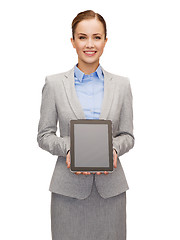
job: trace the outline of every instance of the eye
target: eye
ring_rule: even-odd
[[[85,39],[85,37],[84,36],[80,36],[79,39]]]
[[[101,39],[101,37],[100,36],[96,36],[95,39]]]

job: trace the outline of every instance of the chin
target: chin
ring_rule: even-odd
[[[91,59],[82,61],[87,64],[94,64],[98,62],[99,60],[99,58],[95,59]]]

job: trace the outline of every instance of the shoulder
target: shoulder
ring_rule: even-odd
[[[64,80],[62,79],[66,79],[68,75],[72,74],[71,73],[74,69],[75,68],[71,69],[67,71],[63,72],[50,75],[47,75],[45,78],[45,83],[49,85],[55,85],[60,83]]]
[[[124,76],[115,74],[107,71],[103,69],[103,71],[106,77],[108,77],[108,78],[113,80],[114,83],[121,86],[121,87],[124,86],[128,86],[130,85],[130,81],[129,77]]]

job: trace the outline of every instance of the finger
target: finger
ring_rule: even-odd
[[[114,160],[113,163],[115,168],[117,168],[117,154],[115,152],[114,156]]]
[[[117,167],[117,159],[115,157],[114,160],[113,164],[116,169]]]
[[[99,175],[102,173],[100,172],[95,173],[98,175]]]
[[[68,164],[70,162],[70,158],[68,154],[66,156],[66,164]]]
[[[66,154],[66,165],[68,162],[68,158]]]
[[[116,169],[117,167],[117,159],[114,159],[114,164],[113,164]]]
[[[76,175],[80,175],[82,173],[80,172],[75,172]]]
[[[70,168],[70,159],[68,159],[67,162],[67,168]]]
[[[90,175],[92,173],[88,172],[83,172],[83,175]]]
[[[105,175],[109,174],[109,172],[105,171],[104,172]]]

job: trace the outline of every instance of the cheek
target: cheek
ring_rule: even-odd
[[[85,42],[81,41],[80,40],[77,44],[77,48],[80,49],[84,48],[85,44]]]
[[[84,47],[84,45],[82,44],[78,44],[76,47],[76,51],[79,53],[81,53],[83,51]]]
[[[105,48],[101,46],[98,50],[100,56],[101,55],[102,55],[104,49]]]
[[[81,52],[81,49],[78,47],[76,47],[76,51],[79,56]]]
[[[104,43],[99,43],[95,46],[99,49],[98,50],[102,52],[104,48]]]

